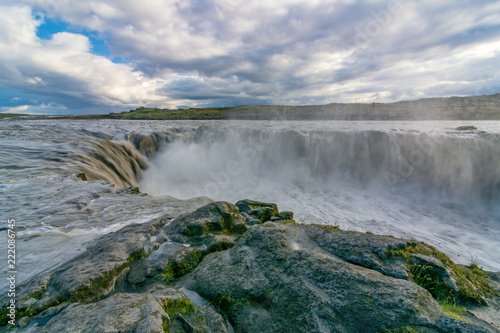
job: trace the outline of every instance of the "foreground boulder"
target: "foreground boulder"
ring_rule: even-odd
[[[209,305],[195,305],[180,291],[157,284],[141,293],[116,293],[109,297],[99,301],[90,303],[65,303],[51,308],[31,318],[25,317],[18,322],[18,332],[124,332],[147,333],[181,332],[191,329],[205,332],[222,333],[228,332],[224,317]]]
[[[429,292],[410,281],[385,275],[375,270],[350,263],[322,248],[307,235],[306,227],[299,225],[268,222],[261,226],[253,226],[231,250],[208,256],[191,275],[185,277],[182,283],[218,305],[225,311],[238,332],[377,332],[384,329],[405,327],[438,331],[446,331],[453,325],[464,331],[485,332],[489,330],[447,317]],[[325,231],[318,226],[313,226],[318,232]]]
[[[132,225],[98,239],[81,255],[63,264],[53,273],[38,277],[19,287],[18,318],[15,330],[21,332],[228,332],[233,329],[239,332],[500,332],[500,310],[498,276],[491,273],[492,280],[476,266],[465,267],[454,264],[448,257],[426,244],[383,236],[346,231],[331,226],[301,225],[295,223],[291,212],[279,212],[276,205],[245,200],[233,205],[226,202],[214,202],[170,220],[164,217],[142,225]],[[2,310],[2,325],[6,324],[6,306]],[[8,300],[2,299],[4,306]]]
[[[210,253],[229,249],[233,246],[238,238],[248,230],[246,223],[239,213],[237,207],[226,202],[214,202],[189,213],[181,215],[170,223],[162,228],[161,233],[166,240],[162,246],[150,256],[138,262],[132,263],[130,272],[127,278],[128,283],[135,288],[158,279],[168,282],[172,282],[194,269],[202,260],[204,256]]]

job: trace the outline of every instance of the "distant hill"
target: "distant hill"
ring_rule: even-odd
[[[178,110],[151,108],[143,107],[133,110],[102,115],[62,116],[58,117],[50,116],[50,118],[79,119],[132,119],[155,120],[209,120],[222,119],[261,120],[500,120],[500,94],[493,95],[440,98],[429,98],[411,101],[403,101],[392,103],[335,103],[324,105],[290,106],[243,106],[212,108],[194,108]]]
[[[392,103],[336,103],[324,105],[292,106],[244,106],[213,108],[196,108],[177,110],[146,108],[142,107],[131,111],[100,116],[98,118],[121,119],[168,119],[172,120],[191,119],[205,120],[212,119],[278,120],[500,120],[500,93],[495,95],[462,97],[440,98],[431,98],[412,101],[403,101]]]
[[[5,113],[0,113],[0,119],[9,118],[18,117],[22,117],[29,116],[25,114],[21,114]]]

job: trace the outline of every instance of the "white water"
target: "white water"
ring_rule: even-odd
[[[475,123],[479,129],[488,133],[455,131],[460,122],[244,122],[212,123],[197,129],[197,132],[179,135],[180,139],[165,145],[143,176],[140,188],[152,195],[168,194],[180,198],[204,195],[214,199],[232,202],[245,198],[278,203],[279,209],[293,211],[297,220],[307,223],[335,224],[346,230],[366,231],[422,240],[434,245],[453,257],[457,262],[468,264],[472,261],[492,270],[500,270],[500,258],[497,254],[500,243],[499,201],[500,197],[500,142],[498,122],[483,122]]]
[[[467,264],[474,261],[486,269],[500,271],[500,221],[499,203],[500,193],[500,122],[343,122],[177,121],[59,121],[1,120],[0,126],[0,211],[2,220],[16,218],[18,235],[17,250],[19,281],[50,270],[83,250],[88,242],[97,236],[117,229],[127,224],[145,222],[168,213],[175,215],[183,204],[161,194],[186,199],[201,196],[233,202],[246,198],[277,203],[280,210],[293,210],[297,220],[307,223],[337,224],[343,229],[389,234],[426,241],[448,254],[457,262]],[[151,157],[139,186],[148,196],[137,196],[100,181],[81,182],[74,175],[93,166],[103,174],[107,162],[120,163],[120,156],[115,156],[105,163],[86,158],[95,155],[96,141],[109,154],[119,154],[121,142],[127,137]],[[471,124],[488,133],[455,131],[456,126]],[[6,230],[0,229],[0,251],[6,253],[7,239]],[[6,272],[6,260],[0,263],[1,272]],[[128,169],[120,173],[131,175]],[[0,289],[6,287],[2,279]]]

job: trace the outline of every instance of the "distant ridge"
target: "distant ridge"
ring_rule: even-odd
[[[50,116],[51,119],[57,118],[70,119],[126,119],[149,120],[215,120],[219,119],[226,120],[236,119],[245,120],[500,120],[500,94],[493,95],[437,98],[428,98],[410,101],[402,101],[391,103],[333,103],[325,105],[308,105],[304,106],[252,105],[229,107],[203,108],[195,108],[176,110],[143,107],[120,113],[111,113],[106,115]],[[46,118],[41,115],[35,118]]]
[[[413,101],[403,101],[391,103],[335,103],[324,105],[296,106],[244,106],[213,108],[193,108],[181,110],[158,109],[142,107],[128,112],[100,116],[100,118],[121,119],[169,119],[173,120],[190,119],[206,120],[213,119],[271,120],[500,120],[500,93],[495,95],[421,99]]]

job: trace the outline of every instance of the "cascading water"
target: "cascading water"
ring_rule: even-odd
[[[118,187],[132,187],[137,185],[137,180],[140,179],[141,171],[147,168],[147,164],[146,160],[135,148],[130,142],[122,142],[118,143],[108,140],[100,139],[89,142],[91,146],[82,153],[75,153],[70,164],[72,169],[79,170],[83,172],[88,180],[102,180],[110,184],[114,184]]]
[[[498,133],[460,132],[442,122],[412,123],[403,124],[379,122],[273,123],[253,123],[223,125],[217,124],[203,125],[197,128],[163,135],[168,138],[150,163],[140,183],[141,189],[151,195],[169,194],[181,198],[201,196],[232,202],[245,198],[274,202],[282,209],[294,211],[297,219],[306,223],[336,224],[345,229],[373,232],[420,239],[435,245],[464,263],[480,259],[482,264],[489,267],[495,266],[495,247],[500,241],[498,204],[500,200],[500,137]]]
[[[337,224],[343,229],[372,232],[422,240],[436,246],[457,261],[466,264],[473,260],[491,270],[500,270],[500,261],[496,255],[500,242],[500,122],[472,122],[480,130],[463,132],[455,130],[462,122],[339,122],[183,121],[173,122],[151,121],[52,121],[7,120],[0,123],[0,208],[4,217],[18,220],[20,279],[24,280],[41,272],[49,270],[78,253],[95,237],[131,223],[141,223],[166,214],[174,215],[205,203],[206,199],[176,200],[205,196],[215,200],[237,201],[246,198],[277,203],[280,209],[294,211],[296,220],[307,223]],[[144,194],[136,195],[121,187],[138,186]],[[82,172],[92,181],[80,181],[75,175]]]
[[[392,190],[410,185],[414,191],[464,200],[491,203],[499,202],[500,196],[500,135],[484,133],[428,133],[420,131],[386,131],[378,130],[344,131],[323,129],[313,130],[298,130],[266,128],[222,128],[214,126],[201,126],[195,132],[181,133],[170,137],[154,160],[141,184],[149,194],[175,193],[181,197],[190,197],[195,193],[212,197],[224,196],[225,187],[232,186],[232,191],[238,191],[234,184],[262,181],[278,186],[294,185],[299,186],[312,185],[316,188],[323,188],[343,186],[362,188],[373,186],[388,187]],[[151,137],[142,137],[146,142]],[[135,145],[142,146],[142,140]]]

